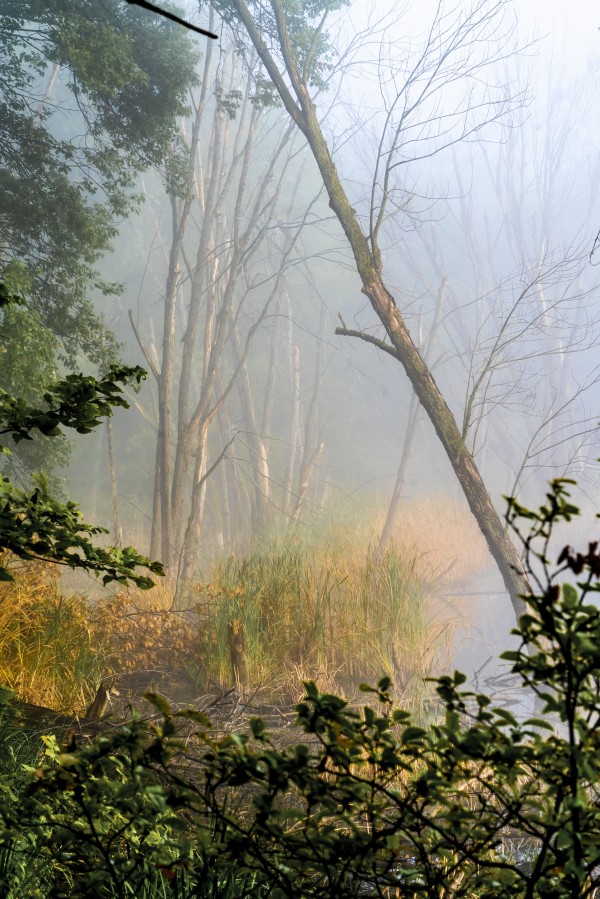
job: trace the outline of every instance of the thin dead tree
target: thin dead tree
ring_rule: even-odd
[[[537,479],[536,490],[542,488],[549,471],[568,472],[575,465],[577,477],[592,475],[590,438],[595,428],[594,410],[584,403],[596,379],[595,358],[600,331],[600,309],[594,298],[596,283],[584,231],[598,197],[599,160],[590,152],[587,165],[580,159],[595,126],[594,111],[586,107],[585,91],[556,83],[550,76],[539,106],[529,110],[527,121],[512,129],[507,139],[495,145],[483,142],[454,151],[455,195],[439,205],[437,218],[402,238],[409,273],[427,290],[432,276],[448,276],[449,303],[444,321],[445,341],[449,351],[441,377],[462,410],[462,436],[486,474],[498,481],[499,467],[508,493],[524,488],[524,477]]]
[[[167,163],[167,184],[172,227],[163,304],[162,341],[157,348],[151,334],[142,334],[139,321],[131,314],[133,330],[158,387],[158,423],[153,531],[152,542],[156,547],[159,534],[162,558],[177,580],[179,597],[191,581],[198,552],[209,477],[215,470],[211,452],[221,463],[227,456],[210,438],[218,414],[244,375],[246,360],[255,334],[259,331],[276,296],[278,271],[285,269],[288,254],[294,253],[294,239],[279,253],[266,249],[272,225],[278,218],[283,178],[294,157],[292,126],[256,101],[256,79],[251,60],[242,61],[226,51],[214,60],[208,48],[198,95],[192,99],[193,113]],[[249,283],[248,273],[256,263],[270,271],[271,285]],[[242,333],[241,320],[252,322]],[[230,363],[230,347],[235,355]]]
[[[389,503],[385,521],[380,536],[376,551],[377,556],[381,557],[390,543],[399,518],[402,501],[416,442],[418,428],[422,414],[422,408],[413,390],[411,397],[400,462],[391,498]],[[431,371],[435,371],[435,363],[433,359],[433,354],[438,336],[447,294],[447,279],[444,275],[438,290],[433,322],[426,338],[424,337],[422,323],[419,329],[419,343],[423,356]]]
[[[406,199],[403,180],[397,178],[409,161],[419,162],[505,118],[519,99],[483,76],[514,51],[513,28],[504,21],[510,0],[476,0],[470,8],[448,8],[440,1],[430,28],[418,53],[398,46],[391,28],[383,39],[377,70],[382,112],[373,126],[380,130],[379,150],[372,169],[367,221],[362,218],[339,173],[316,103],[333,50],[325,28],[331,13],[340,6],[329,2],[315,3],[302,15],[291,16],[282,0],[259,3],[243,0],[218,0],[216,7],[243,26],[290,117],[309,144],[328,195],[330,205],[345,233],[364,292],[385,331],[381,338],[367,331],[352,335],[344,326],[335,330],[341,335],[356,336],[396,358],[402,365],[441,442],[510,593],[515,609],[520,612],[529,587],[518,553],[506,533],[473,458],[466,447],[456,420],[411,336],[401,310],[384,279],[383,237],[390,213],[404,206]],[[335,129],[335,119],[329,116],[326,130]],[[344,27],[348,29],[348,11],[344,9]]]

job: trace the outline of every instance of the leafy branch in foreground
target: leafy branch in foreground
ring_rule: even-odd
[[[71,501],[63,503],[50,496],[45,475],[39,474],[35,477],[36,487],[32,491],[18,488],[6,477],[0,475],[0,550],[7,550],[23,560],[39,559],[94,572],[106,584],[115,581],[124,585],[131,581],[144,590],[153,587],[151,577],[135,573],[139,566],[154,574],[164,575],[162,563],[151,561],[132,547],[120,548],[103,548],[95,545],[90,538],[108,532],[105,528],[88,524],[82,518],[77,504]],[[0,388],[0,435],[10,436],[15,443],[32,439],[31,433],[35,428],[48,437],[62,436],[61,426],[85,434],[89,433],[118,407],[129,408],[129,404],[123,394],[123,385],[131,383],[139,385],[147,373],[138,366],[112,366],[101,379],[81,374],[70,374],[48,387],[43,396],[45,407],[41,408]],[[22,298],[4,282],[0,282],[0,306],[22,303]],[[6,566],[0,566],[0,580],[13,580]],[[10,450],[4,445],[0,451],[10,455]]]
[[[31,492],[17,488],[6,478],[0,479],[0,548],[8,550],[21,559],[28,560],[38,559],[86,570],[102,576],[102,583],[118,582],[125,585],[130,581],[145,590],[155,585],[150,577],[136,573],[136,567],[144,567],[154,574],[163,576],[164,572],[161,562],[152,562],[132,547],[119,548],[115,547],[103,548],[94,544],[90,538],[109,532],[106,528],[87,524],[82,518],[77,504],[71,501],[63,503],[50,496],[44,475],[37,475],[37,487]],[[0,580],[12,580],[12,576],[7,568],[0,566]]]
[[[522,639],[518,649],[504,655],[542,711],[523,720],[502,707],[493,707],[487,695],[462,690],[466,678],[459,672],[436,679],[440,708],[436,722],[419,727],[408,712],[394,708],[387,677],[373,691],[375,707],[353,708],[340,697],[321,693],[309,682],[296,714],[303,741],[281,748],[258,717],[250,721],[250,733],[213,737],[207,717],[193,710],[176,712],[156,693],[145,696],[155,706],[154,718],[133,720],[86,745],[61,748],[55,738],[46,738],[46,761],[33,771],[18,794],[4,778],[0,783],[0,850],[13,853],[15,873],[7,892],[10,899],[19,895],[19,873],[44,862],[55,891],[41,890],[39,896],[83,896],[101,899],[139,895],[158,897],[207,896],[283,899],[339,899],[397,895],[435,899],[594,899],[600,886],[600,611],[596,603],[600,582],[598,545],[591,542],[587,554],[564,549],[555,568],[547,561],[553,528],[577,514],[564,480],[555,480],[542,507],[533,512],[511,501],[507,520],[521,541],[534,588],[516,633]],[[569,571],[578,577],[576,585],[562,582]],[[524,537],[518,527],[524,518],[531,530]]]
[[[116,407],[130,408],[122,392],[121,384],[132,383],[139,385],[146,375],[142,367],[116,366],[112,365],[105,376],[99,379],[81,374],[70,374],[49,388],[42,398],[48,406],[44,409],[37,408],[23,399],[15,397],[0,388],[0,435],[11,434],[15,443],[31,438],[31,431],[37,429],[46,436],[61,436],[60,426],[71,428],[82,434],[90,433],[106,417],[112,414],[112,409]]]

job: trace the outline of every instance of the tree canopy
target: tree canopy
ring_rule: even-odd
[[[144,590],[153,587],[153,581],[146,575],[139,574],[136,569],[142,566],[154,574],[163,575],[163,566],[158,562],[152,562],[132,547],[101,547],[91,540],[108,531],[104,528],[88,524],[82,519],[78,506],[72,501],[62,503],[51,495],[46,477],[41,473],[35,477],[35,490],[18,489],[7,477],[0,476],[0,551],[7,550],[19,559],[28,560],[38,559],[92,572],[101,577],[104,585],[114,581],[125,584],[131,581]],[[81,434],[91,433],[117,406],[129,408],[121,387],[128,383],[139,384],[146,374],[140,367],[112,366],[101,379],[81,374],[72,374],[47,386],[41,407],[37,407],[24,398],[15,396],[0,388],[0,435],[11,437],[13,445],[32,440],[32,432],[39,432],[50,438],[61,438],[61,427],[74,429]],[[0,307],[9,309],[22,304],[22,298],[4,282],[0,281]],[[0,565],[0,580],[13,580],[4,556]],[[10,455],[10,450],[3,446],[2,453]]]
[[[116,0],[57,0],[50,5],[33,0],[6,0],[0,13],[0,270],[16,260],[24,262],[30,281],[28,297],[43,326],[60,339],[64,357],[71,360],[78,351],[97,361],[99,351],[97,318],[89,298],[90,288],[109,294],[120,289],[100,276],[96,263],[115,235],[117,224],[136,206],[135,179],[140,171],[163,160],[178,115],[185,109],[187,89],[195,80],[195,67],[199,56],[196,44],[181,28],[146,11]]]

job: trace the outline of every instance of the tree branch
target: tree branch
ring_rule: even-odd
[[[355,337],[372,344],[381,350],[387,353],[397,360],[399,357],[397,351],[393,346],[378,338],[365,332],[358,330],[354,330],[338,326],[335,330],[336,335]]]
[[[301,132],[306,136],[306,123],[304,114],[288,88],[276,63],[260,33],[244,0],[233,0],[233,5],[239,17],[247,31],[258,54],[270,77],[277,89],[286,109]]]

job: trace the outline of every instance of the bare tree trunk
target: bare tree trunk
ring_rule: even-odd
[[[422,412],[422,408],[413,390],[410,404],[406,431],[399,468],[387,514],[376,552],[378,557],[382,556],[389,543],[397,522],[400,505],[408,474],[409,467],[412,460],[416,435]],[[443,276],[438,293],[433,322],[424,349],[425,360],[430,363],[431,357],[435,344],[447,293],[447,277]],[[423,346],[423,340],[420,334],[419,341]]]
[[[254,471],[255,484],[252,514],[253,532],[255,536],[262,536],[267,529],[270,494],[269,468],[266,445],[263,436],[259,431],[246,361],[242,361],[242,348],[237,323],[233,323],[231,331],[231,341],[234,366],[240,370],[237,380],[237,386],[244,418],[246,435],[252,456],[251,461]]]
[[[274,312],[275,322],[271,330],[271,341],[268,372],[264,394],[262,419],[261,424],[261,433],[267,437],[270,431],[273,411],[280,347],[282,340],[282,319],[280,298],[278,296]]]
[[[328,315],[325,305],[322,300],[321,306],[316,365],[312,392],[306,413],[304,429],[304,441],[295,504],[290,518],[298,525],[300,518],[301,512],[305,507],[310,485],[311,477],[324,450],[324,443],[318,441],[318,418],[319,402],[323,377],[324,365],[324,353]]]
[[[376,551],[377,558],[381,558],[389,544],[398,519],[398,515],[409,469],[412,460],[420,413],[422,408],[414,391],[411,397],[406,431],[402,450],[401,459],[391,499],[388,508],[386,519],[380,537]]]
[[[180,604],[182,598],[191,584],[198,556],[205,496],[206,495],[207,443],[209,422],[205,419],[201,424],[199,430],[191,502],[191,508],[187,523],[180,556],[175,603],[176,607]]]
[[[228,524],[229,536],[227,547],[230,551],[236,551],[243,545],[247,535],[243,528],[243,523],[246,519],[242,497],[242,488],[240,483],[239,468],[231,460],[227,460],[223,468],[227,488],[230,516]],[[234,432],[226,403],[221,406],[218,417],[221,443],[224,447]],[[215,386],[220,396],[223,392],[223,388],[218,378]]]
[[[520,614],[525,606],[521,596],[531,591],[519,554],[506,533],[475,463],[465,444],[453,415],[411,337],[403,317],[382,277],[381,255],[372,231],[373,246],[363,232],[357,214],[344,190],[322,129],[306,82],[301,74],[290,39],[282,0],[271,0],[282,57],[295,97],[291,93],[244,0],[232,0],[232,4],[245,27],[288,112],[307,140],[318,167],[329,197],[329,205],[339,220],[353,254],[363,291],[384,328],[389,341],[380,340],[367,333],[338,328],[335,333],[356,337],[375,344],[400,362],[432,424],[459,481],[470,508],[479,525],[501,573],[516,612]]]
[[[324,449],[324,443],[321,443],[314,451],[309,458],[304,460],[299,478],[299,482],[296,491],[296,497],[295,504],[290,517],[296,527],[300,521],[302,511],[305,505],[312,474]]]
[[[173,392],[176,312],[176,296],[179,285],[179,256],[181,245],[176,238],[171,249],[163,318],[162,351],[162,362],[159,381],[159,420],[157,440],[160,463],[161,559],[168,573],[173,563],[172,553],[171,487],[172,455],[172,419],[171,408]],[[174,226],[176,217],[175,203],[172,199]]]
[[[121,546],[123,538],[120,520],[119,509],[119,502],[117,482],[116,465],[113,440],[112,422],[109,416],[106,420],[106,425],[108,456],[110,476],[113,517],[113,530],[115,543]]]
[[[300,355],[298,347],[292,347],[289,361],[290,365],[291,396],[292,410],[288,453],[283,482],[283,509],[289,515],[292,509],[294,500],[294,475],[298,453],[298,448],[301,437],[300,424],[301,413],[300,404]]]
[[[161,543],[160,530],[160,517],[161,513],[160,509],[161,495],[160,487],[161,483],[160,462],[160,449],[157,442],[155,457],[152,510],[152,514],[149,557],[153,559],[157,558],[160,548]]]
[[[233,518],[230,506],[226,463],[218,467],[212,480],[208,483],[206,504],[210,514],[210,523],[218,545],[220,549],[229,548],[232,544],[232,534]],[[222,427],[218,428],[222,436]]]

